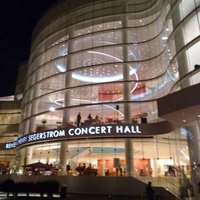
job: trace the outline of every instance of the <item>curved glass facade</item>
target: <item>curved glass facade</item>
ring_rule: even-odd
[[[162,7],[161,2],[154,3],[146,10],[135,12],[133,11],[143,8],[141,4],[117,1],[116,5],[111,6],[112,2],[104,2],[98,1],[94,4],[89,4],[67,13],[60,14],[59,19],[51,19],[34,38],[32,51],[29,63],[29,68],[26,91],[23,103],[23,109],[26,116],[23,118],[32,125],[26,132],[34,131],[35,126],[39,124],[43,118],[47,118],[52,127],[58,121],[63,121],[63,111],[65,110],[67,114],[67,122],[75,122],[77,113],[81,112],[83,119],[87,119],[89,112],[92,116],[99,115],[102,121],[106,123],[109,119],[116,120],[116,113],[118,113],[118,120],[125,121],[135,118],[140,114],[146,114],[149,122],[158,120],[155,100],[167,94],[169,91],[173,82],[178,78],[177,71],[170,70],[170,65],[172,58],[170,53],[171,49],[174,51],[174,44],[168,45],[166,38],[170,35],[172,29],[166,28],[173,25],[169,22],[166,25],[167,12],[166,5]],[[130,112],[127,120],[124,116],[126,112],[124,104],[125,104]],[[75,24],[68,24],[69,17]],[[116,112],[116,105],[119,105],[120,111]],[[177,67],[177,62],[173,61],[173,67]],[[51,106],[55,111],[52,117]],[[148,7],[144,1],[143,7]],[[45,38],[41,42],[41,35]],[[54,11],[58,12],[59,6]],[[106,9],[109,14],[106,14]]]
[[[183,77],[194,69],[194,65],[200,63],[198,52],[199,46],[199,1],[147,1],[102,1],[94,0],[85,4],[77,3],[75,7],[71,1],[62,1],[46,13],[37,26],[33,35],[26,85],[26,91],[23,98],[22,107],[23,119],[21,131],[21,136],[42,131],[44,127],[50,130],[68,127],[79,127],[106,126],[112,124],[135,125],[140,124],[144,126],[158,123],[165,120],[158,117],[157,100],[173,92],[188,86],[199,83],[199,78],[198,74],[180,82],[182,84],[176,84]],[[77,174],[77,165],[85,163],[87,167],[90,163],[97,171],[98,175],[116,175],[116,162],[121,165],[128,175],[138,176],[142,168],[146,176],[165,176],[169,165],[174,166],[178,175],[180,166],[185,166],[185,172],[190,176],[190,163],[186,135],[178,128],[166,133],[164,126],[162,134],[155,134],[154,129],[150,130],[139,137],[121,138],[113,137],[109,138],[103,137],[98,138],[86,137],[84,139],[68,140],[41,143],[19,149],[23,158],[25,156],[28,163],[40,160],[44,162],[51,163],[59,168],[71,163],[73,174]],[[80,112],[81,118],[80,125],[77,116]],[[92,120],[87,117],[90,113]],[[131,162],[128,155],[132,155]]]

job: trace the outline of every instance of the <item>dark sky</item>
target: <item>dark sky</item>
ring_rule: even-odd
[[[58,0],[1,0],[0,3],[0,71],[0,97],[5,96],[13,95],[15,90],[15,86],[17,78],[18,68],[21,62],[28,59],[29,55],[31,37],[33,30],[39,19],[47,9],[53,5]]]

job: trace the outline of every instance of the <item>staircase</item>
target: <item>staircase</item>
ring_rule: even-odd
[[[180,194],[180,180],[179,178],[171,177],[137,177],[137,179],[147,184],[150,180],[152,182],[152,186],[157,190],[155,191],[158,191],[160,187],[161,187],[168,191],[178,198],[179,200]]]

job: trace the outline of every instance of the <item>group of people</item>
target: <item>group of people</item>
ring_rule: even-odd
[[[78,127],[79,126],[81,125],[81,120],[82,118],[80,113],[78,113],[77,118],[77,123],[76,121]],[[91,115],[92,114],[88,114],[88,115],[87,119],[90,120],[95,119],[99,119],[98,115],[96,115],[94,119]]]
[[[78,175],[84,175],[88,176],[92,175],[96,176],[97,174],[97,170],[95,168],[94,169],[90,163],[86,168],[86,166],[84,162],[83,164],[79,164],[77,168],[76,167],[76,171],[80,174]]]
[[[182,176],[182,175],[184,171],[180,166],[174,167],[176,166],[170,165],[169,166],[168,164],[167,169],[165,172],[165,176],[175,177],[178,176]]]
[[[123,176],[123,170],[124,172],[124,177],[126,173],[126,169],[124,167],[124,171],[121,166],[120,164],[119,167],[116,168],[116,176],[119,176],[117,175],[122,176]]]

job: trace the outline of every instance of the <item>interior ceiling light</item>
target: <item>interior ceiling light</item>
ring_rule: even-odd
[[[55,108],[54,107],[50,107],[49,110],[51,111],[55,111]]]
[[[101,77],[90,77],[86,75],[86,76],[81,75],[83,74],[79,74],[75,72],[72,75],[73,78],[77,80],[84,81],[82,82],[96,83],[100,83],[113,81],[117,81],[123,79],[123,74],[121,73],[117,75],[116,76],[116,72],[113,76],[105,77],[107,76]],[[101,52],[93,51],[88,51],[87,53],[91,54],[100,55],[101,55],[105,57],[111,58],[116,60],[117,61],[122,62],[124,61],[112,55]],[[130,65],[129,70],[130,68],[129,74],[131,75],[136,74],[136,72],[138,68],[137,69],[133,69]],[[133,53],[129,54],[132,56],[134,56],[134,60],[136,60],[136,58]]]
[[[57,67],[60,72],[65,72],[66,70],[66,68],[65,68],[61,65],[58,64]]]
[[[161,38],[163,39],[161,40],[167,40],[169,38],[165,36]]]
[[[92,77],[90,73],[87,73],[87,69],[85,75],[81,74],[82,70],[78,72],[73,72],[72,75],[73,78],[80,81],[92,83],[101,83],[122,80],[123,78],[123,73],[120,71],[112,74],[114,75],[105,76],[106,72],[105,70],[105,74],[101,73],[102,72],[95,73],[95,67],[93,70],[93,75]],[[168,73],[166,75],[161,84],[155,88],[139,95],[133,95],[130,100],[136,100],[147,97],[153,93],[157,92],[165,86],[171,80]],[[101,56],[101,60],[105,66],[106,61],[105,60],[110,58],[122,63],[123,63],[123,60],[117,57],[110,54],[105,53],[97,51],[88,51],[84,53],[87,53],[90,57],[92,56],[88,54],[93,54],[92,59],[97,58],[93,61],[98,62],[99,62],[98,57],[99,56]],[[137,76],[137,72],[140,67],[140,64],[136,63],[138,64],[134,64],[134,67],[129,65],[129,75],[135,75],[135,80],[138,81],[139,77]],[[58,70],[62,72],[64,72],[67,70],[67,66],[62,63],[64,62],[57,61],[56,64]],[[115,45],[115,43],[113,43],[106,41],[93,41],[93,44],[103,43],[106,45]],[[133,52],[129,50],[129,54],[132,59],[130,59],[136,61],[138,60],[136,56]],[[66,48],[59,52],[60,56],[69,54],[68,53],[68,49]],[[115,52],[119,51],[122,52],[122,47],[115,47]],[[130,92],[133,92],[137,87],[138,83],[136,83]],[[96,64],[91,61],[90,66],[95,66],[97,63]],[[167,37],[162,37],[163,40],[167,40],[169,38]],[[101,64],[101,63],[98,63],[98,65]],[[85,66],[88,66],[89,68],[88,64]]]
[[[103,77],[100,75],[99,77],[95,76],[96,77],[91,77],[91,75],[87,76],[87,74],[83,76],[84,75],[77,72],[73,72],[72,75],[73,78],[80,81],[92,83],[100,83],[113,81],[117,81],[123,79],[123,75],[122,73],[116,74],[116,73],[111,76],[111,75],[108,77]],[[115,60],[118,62],[123,62],[123,60],[117,57],[110,54],[105,53],[96,51],[87,51],[88,54],[93,54],[97,56],[100,55],[106,58],[110,58]],[[67,70],[67,66],[66,66],[62,63],[60,61],[56,61],[56,64],[57,68],[60,72],[64,72]],[[129,74],[131,75],[136,74],[136,72],[139,68],[139,64],[135,64],[134,66],[134,70],[132,66],[129,66]],[[67,55],[68,53],[68,48],[64,48],[63,50],[59,52],[59,56]],[[94,65],[97,62],[99,62],[98,57],[94,58],[91,60],[90,65]],[[137,57],[135,55],[132,51],[129,51],[130,56],[134,59],[133,60],[137,61]],[[103,43],[106,45],[113,45],[116,43],[107,42],[109,41],[104,41]],[[98,44],[100,42],[102,46],[102,42],[103,41],[94,41],[93,40],[94,44]],[[117,50],[117,49],[121,51],[122,46],[114,49]],[[103,58],[101,58],[101,59],[104,64],[103,59]],[[87,65],[88,67],[88,62]],[[97,63],[100,64],[102,63]]]

